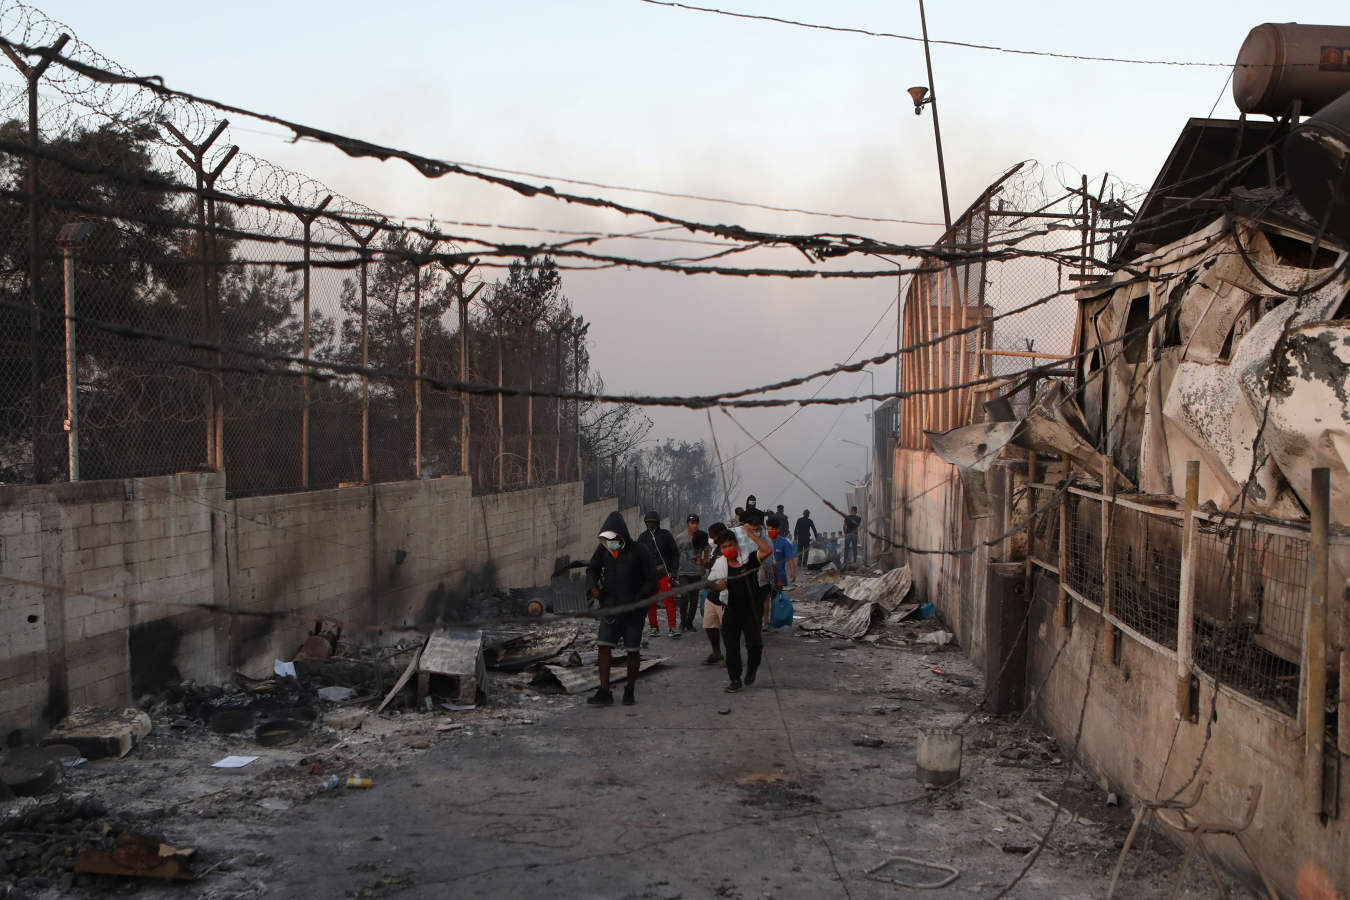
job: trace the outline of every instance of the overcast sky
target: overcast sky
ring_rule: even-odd
[[[482,3],[239,2],[208,7],[156,0],[124,4],[47,0],[37,5],[106,55],[138,73],[162,75],[170,85],[326,128],[442,158],[599,181],[811,209],[941,222],[931,117],[915,117],[906,87],[927,82],[921,44],[817,31],[652,6],[636,0]],[[1235,116],[1225,68],[1149,66],[1057,59],[936,46],[933,61],[954,215],[1001,171],[1023,158],[1041,161],[1049,185],[1108,172],[1147,188],[1188,116]],[[769,382],[844,360],[896,296],[896,280],[793,282],[611,270],[567,275],[564,286],[579,312],[591,320],[592,357],[611,390],[695,394]],[[1272,19],[1344,25],[1344,2],[1007,2],[929,0],[930,37],[1061,53],[1231,63],[1249,28]],[[393,215],[581,229],[639,230],[648,224],[455,180],[427,181],[402,164],[350,160],[325,146],[286,144],[275,127],[234,119],[232,137],[249,152],[314,176],[348,197]],[[773,452],[836,503],[846,482],[862,475],[864,451],[841,440],[868,441],[867,406],[805,409],[768,441]],[[853,222],[640,195],[593,192],[689,218],[788,232],[851,231],[893,240],[931,242],[942,228]],[[917,2],[718,0],[725,9],[914,35],[920,32]],[[809,505],[822,526],[834,527],[818,501],[757,449],[742,455],[745,489],[797,513]],[[653,409],[654,437],[706,438],[705,415]],[[630,241],[605,245],[612,253],[662,255],[708,248]],[[724,454],[742,452],[750,442],[723,417],[714,416]],[[836,377],[821,395],[843,397],[871,387],[866,375]],[[738,416],[757,435],[772,429],[789,412],[769,410]],[[870,356],[896,344],[891,314],[862,348]],[[876,371],[877,388],[894,383],[893,367]]]

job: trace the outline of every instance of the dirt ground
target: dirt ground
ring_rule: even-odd
[[[653,639],[647,651],[669,659],[640,679],[636,707],[587,708],[581,698],[548,692],[525,676],[492,676],[488,705],[473,711],[369,715],[358,730],[335,730],[321,723],[296,745],[264,750],[247,735],[225,736],[158,723],[152,735],[124,759],[90,762],[68,771],[63,791],[76,812],[34,818],[32,803],[9,810],[0,848],[0,896],[48,898],[134,893],[153,898],[427,897],[780,898],[997,897],[1025,865],[1055,813],[1041,794],[1065,805],[1039,859],[1008,897],[1102,898],[1131,816],[1127,808],[1107,806],[1103,788],[1072,773],[1064,749],[1023,721],[971,714],[983,691],[979,675],[960,651],[915,642],[938,623],[893,626],[872,643],[784,631],[769,634],[759,682],[736,695],[725,694],[725,670],[699,664],[709,649],[703,633]],[[127,826],[149,831],[173,844],[198,848],[197,882],[172,884],[70,873],[70,855],[81,843]],[[965,724],[963,778],[951,789],[927,790],[914,778],[917,730]],[[1131,855],[1119,897],[1165,897],[1181,855],[1167,840],[1144,835]],[[358,773],[374,778],[369,790],[323,788],[325,777]],[[1200,864],[1192,863],[1186,897],[1215,894]],[[211,763],[232,752],[262,757],[242,769],[213,769]],[[958,876],[941,889],[919,890],[896,883],[939,883],[953,872]]]

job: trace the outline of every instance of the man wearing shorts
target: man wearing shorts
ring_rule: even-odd
[[[632,541],[622,514],[616,511],[609,514],[599,535],[600,543],[586,568],[588,595],[598,600],[601,608],[617,608],[614,614],[601,617],[597,636],[599,689],[586,702],[598,706],[612,705],[613,697],[610,688],[610,673],[613,648],[622,643],[627,652],[626,661],[627,678],[623,694],[623,705],[635,704],[634,689],[639,670],[640,652],[646,607],[638,604],[656,592],[657,574],[655,563],[638,543]]]

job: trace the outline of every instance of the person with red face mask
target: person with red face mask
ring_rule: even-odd
[[[721,521],[709,526],[708,533],[711,544],[711,560],[705,577],[710,584],[704,609],[703,626],[712,648],[710,655],[703,661],[703,665],[715,665],[723,661],[721,631],[727,595],[724,585],[727,575],[728,558],[723,553],[722,542],[729,539],[734,545],[736,537]]]
[[[785,535],[787,519],[775,516],[767,532],[774,551],[775,573],[777,577],[777,590],[783,590],[796,578],[796,564],[792,542]],[[765,604],[764,623],[768,624],[770,620],[772,601],[772,596],[770,602]]]
[[[719,533],[718,548],[726,564],[726,579],[713,584],[713,590],[726,590],[726,604],[721,617],[726,666],[729,678],[727,693],[739,692],[744,684],[753,684],[762,658],[763,638],[760,627],[764,598],[764,589],[760,580],[762,560],[772,567],[773,549],[761,533],[763,516],[758,510],[750,509],[745,512],[748,520],[743,531],[755,547],[741,560],[736,534],[729,532]],[[743,638],[746,650],[746,666],[742,683],[741,642]]]

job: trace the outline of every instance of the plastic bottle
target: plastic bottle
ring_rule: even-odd
[[[341,780],[338,775],[334,774],[327,777],[323,783],[323,788],[326,790],[331,790],[336,788],[341,784]]]

